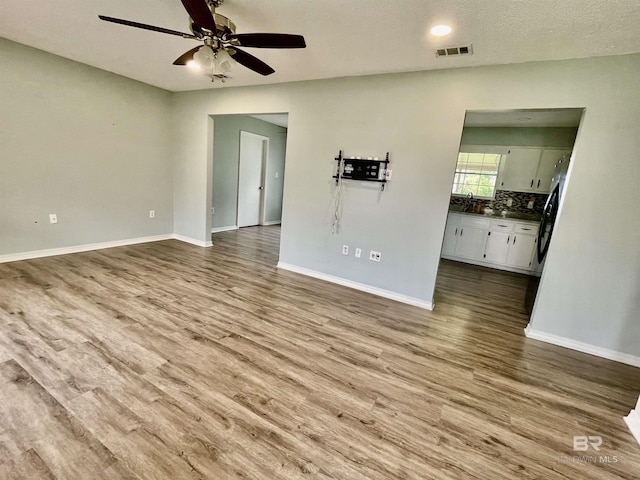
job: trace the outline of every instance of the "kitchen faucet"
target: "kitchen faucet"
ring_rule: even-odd
[[[473,202],[474,198],[473,193],[469,191],[466,196],[463,205],[463,211],[466,212],[469,208],[473,206]]]

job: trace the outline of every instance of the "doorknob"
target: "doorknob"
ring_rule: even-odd
[[[265,188],[262,186],[261,186],[257,189],[262,190]]]

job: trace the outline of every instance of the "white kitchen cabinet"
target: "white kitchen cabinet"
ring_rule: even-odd
[[[530,269],[532,265],[534,250],[537,240],[537,236],[520,233],[514,233],[509,248],[507,258],[505,263],[510,266],[526,269]]]
[[[515,223],[506,263],[509,266],[526,269],[534,269],[534,264],[533,257],[535,253],[537,241],[537,236],[539,225],[527,223]]]
[[[552,179],[555,172],[555,167],[557,163],[563,156],[571,154],[571,150],[565,149],[549,149],[545,148],[542,152],[539,162],[536,175],[536,180],[534,184],[534,192],[545,194],[550,193]]]
[[[485,261],[501,264],[505,265],[509,249],[510,242],[515,223],[502,219],[493,218],[490,222],[490,230],[488,233],[488,237],[484,257]]]
[[[482,259],[483,257],[487,235],[487,230],[478,228],[461,226],[457,242],[456,241],[455,255],[466,258],[475,259]]]
[[[494,231],[490,231],[488,237],[484,257],[484,261],[501,264],[506,264],[511,240],[512,234],[508,232]]]
[[[521,192],[546,194],[550,192],[551,183],[557,161],[567,154],[571,154],[571,149],[565,149],[528,147],[511,147],[504,158],[499,185],[499,189]]]
[[[485,217],[472,215],[462,215],[460,219],[460,228],[454,253],[456,256],[479,260],[483,258],[487,237],[488,230],[490,225],[489,219]]]
[[[508,153],[503,160],[504,164],[500,182],[499,190],[506,190],[524,192],[533,190],[535,180],[539,162],[542,152],[542,148],[516,147],[511,147]]]
[[[487,235],[490,223],[488,218],[473,215],[455,214],[449,214],[446,224],[442,250],[442,255],[469,259],[480,260],[483,258]]]
[[[539,225],[532,222],[521,222],[499,218],[493,218],[470,214],[459,214],[451,213],[448,217],[442,251],[443,257],[470,263],[523,273],[535,272],[534,256]]]
[[[455,216],[457,221],[451,221],[451,216],[450,214],[445,228],[445,232],[442,249],[442,254],[448,255],[452,255],[455,253],[455,249],[459,231],[460,230],[459,221],[459,216]]]

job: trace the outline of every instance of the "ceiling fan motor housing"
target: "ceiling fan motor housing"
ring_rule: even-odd
[[[223,15],[216,13],[213,14],[217,29],[219,34],[227,33],[236,34],[236,25],[228,18]]]

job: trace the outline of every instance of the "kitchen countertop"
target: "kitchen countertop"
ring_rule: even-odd
[[[480,214],[473,212],[463,212],[461,207],[452,205],[449,209],[449,213],[454,213],[467,215],[480,216],[491,218],[503,218],[507,220],[512,220],[523,221],[533,223],[540,223],[541,219],[541,214],[532,213],[507,212],[506,216],[502,216],[501,212],[495,211],[491,214],[486,214],[484,213]]]

